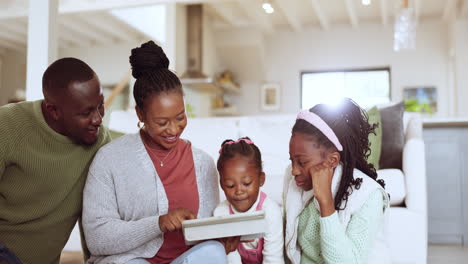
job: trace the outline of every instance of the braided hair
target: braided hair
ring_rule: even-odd
[[[384,188],[385,185],[383,180],[377,180],[377,174],[376,170],[372,164],[368,163],[367,159],[370,154],[370,149],[368,137],[370,133],[375,133],[375,129],[379,124],[369,124],[367,113],[352,100],[348,98],[344,98],[339,106],[332,106],[324,104],[319,104],[308,110],[318,115],[333,131],[344,148],[340,153],[341,159],[343,166],[343,173],[336,196],[334,201],[336,210],[343,210],[346,206],[348,198],[352,191],[351,185],[359,189],[362,182],[361,178],[354,179],[352,171],[356,168],[375,180]],[[298,119],[292,129],[293,133],[298,132],[313,136],[319,145],[323,145],[326,149],[334,149],[338,151],[333,143],[319,130],[314,126],[302,119]]]
[[[235,142],[234,140],[230,139],[225,140],[221,145],[220,155],[217,162],[217,169],[221,172],[223,168],[224,163],[228,160],[233,158],[237,155],[250,158],[254,163],[255,166],[258,170],[259,175],[263,171],[262,164],[261,153],[258,147],[254,143],[250,144],[243,140],[251,141],[249,137],[244,137]],[[234,142],[236,143],[229,143]]]
[[[133,92],[136,103],[140,109],[144,109],[144,103],[146,99],[153,95],[156,95],[162,92],[178,92],[183,94],[181,83],[177,75],[168,69],[169,61],[162,48],[152,41],[148,41],[137,48],[132,49],[129,59],[132,69],[132,75],[136,80]]]

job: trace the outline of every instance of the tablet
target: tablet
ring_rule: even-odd
[[[265,217],[265,213],[262,209],[262,211],[251,212],[229,215],[204,218],[200,219],[186,220],[182,222],[184,238],[187,245],[193,245],[200,241],[219,238],[237,236],[241,236],[241,241],[250,240],[265,236],[267,225]]]

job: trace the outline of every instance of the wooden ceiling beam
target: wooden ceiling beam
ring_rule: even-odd
[[[327,30],[330,28],[330,24],[328,19],[325,13],[322,8],[321,4],[320,4],[319,0],[311,0],[312,6],[317,17],[322,28],[322,29]]]
[[[63,16],[59,18],[60,22],[64,27],[69,29],[89,39],[90,39],[97,44],[102,44],[109,43],[113,41],[113,39],[110,39],[104,35],[97,32],[91,27],[80,20],[73,17],[65,16]]]
[[[90,40],[85,39],[81,39],[76,35],[72,33],[74,32],[69,31],[66,27],[60,24],[59,27],[58,33],[59,43],[61,43],[62,42],[66,44],[63,46],[69,47],[86,45],[90,45],[92,44]]]
[[[17,51],[22,53],[26,53],[26,45],[23,45],[18,43],[14,43],[4,39],[0,39],[0,47],[4,47],[3,48],[12,50]]]
[[[99,11],[107,11],[115,9],[128,8],[153,5],[174,3],[189,4],[208,3],[231,2],[234,0],[130,0],[83,0],[75,0],[71,1],[65,1],[60,3],[59,10],[59,14],[88,12]],[[21,0],[14,0],[14,4],[5,8],[0,8],[0,19],[4,19],[20,17],[26,17],[28,14],[28,8],[27,1]]]
[[[350,21],[351,24],[353,28],[358,28],[359,24],[358,16],[357,15],[355,9],[354,4],[352,0],[344,0],[345,2],[346,8]]]
[[[17,43],[26,46],[27,42],[27,38],[24,36],[11,32],[10,32],[5,28],[0,28],[0,38],[3,39],[4,39],[13,43]]]
[[[232,9],[225,6],[221,3],[217,3],[219,4],[211,4],[208,6],[221,17],[225,22],[231,26],[238,27],[243,25],[243,24],[239,18],[235,16],[235,15],[232,11]]]
[[[457,0],[446,0],[444,9],[443,13],[442,18],[443,21],[447,22],[451,19],[455,18],[456,12]]]
[[[239,4],[247,14],[251,20],[252,20],[262,28],[266,33],[271,34],[275,31],[274,30],[272,24],[269,19],[267,14],[262,10],[260,2],[255,2],[255,4],[251,3],[253,2],[249,0],[236,0]]]
[[[294,5],[297,1],[285,0],[276,0],[276,2],[275,2],[286,18],[289,24],[295,32],[301,32],[302,30],[302,24],[297,13],[296,6]]]
[[[415,14],[416,24],[419,24],[420,18],[421,17],[422,3],[424,1],[418,0],[414,0],[414,6]]]
[[[126,34],[127,33],[119,28],[113,27],[109,27],[107,22],[106,19],[101,16],[91,15],[90,16],[83,14],[75,14],[74,16],[86,23],[97,30],[98,30],[104,34],[108,34],[114,41],[120,41],[125,39]]]
[[[387,26],[388,24],[388,5],[387,0],[380,0],[380,12],[382,24],[383,26]]]

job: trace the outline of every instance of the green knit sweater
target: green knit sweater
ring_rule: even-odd
[[[23,263],[32,264],[39,264],[58,263],[61,252],[81,212],[82,204],[82,193],[89,166],[95,154],[99,148],[110,140],[108,132],[101,127],[99,134],[98,142],[92,146],[77,145],[68,138],[53,131],[47,124],[43,116],[41,108],[41,101],[35,101],[7,105],[0,108],[0,243],[5,245],[15,253]]]
[[[301,249],[301,264],[317,263],[318,264],[325,263],[329,264],[336,263],[344,263],[348,264],[361,263],[367,263],[368,254],[374,240],[379,230],[383,224],[383,203],[381,191],[377,190],[372,193],[366,202],[358,212],[353,215],[346,229],[341,222],[337,212],[327,217],[321,217],[320,213],[315,207],[313,202],[309,203],[299,216],[298,233],[298,243]]]

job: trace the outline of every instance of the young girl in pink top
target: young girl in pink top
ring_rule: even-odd
[[[246,242],[240,243],[236,250],[228,255],[228,259],[229,263],[245,263],[249,264],[268,263],[284,263],[283,252],[283,233],[282,216],[281,211],[278,205],[267,197],[265,193],[260,191],[260,187],[265,183],[265,174],[262,169],[262,165],[261,154],[257,146],[248,138],[242,138],[236,141],[230,140],[224,141],[220,150],[220,156],[217,163],[217,168],[220,175],[220,184],[225,194],[227,200],[222,202],[214,211],[214,216],[234,214],[264,210],[266,215],[266,220],[268,224],[267,231],[265,237]]]

